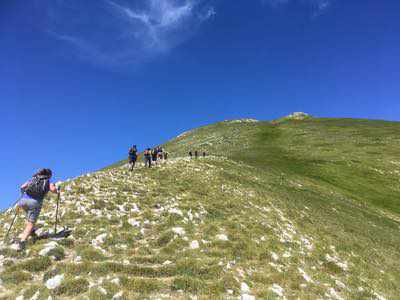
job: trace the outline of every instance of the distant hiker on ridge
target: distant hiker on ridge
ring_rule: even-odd
[[[157,162],[158,154],[158,147],[154,148],[151,152],[152,161],[155,163]]]
[[[193,156],[193,155],[191,151],[189,151],[189,157],[192,158]]]
[[[149,148],[144,151],[144,155],[145,167],[151,168],[152,156],[150,148]]]
[[[135,144],[134,146],[129,149],[129,164],[131,165],[130,170],[131,171],[133,171],[133,169],[135,166],[137,159],[137,148]]]
[[[198,151],[196,149],[195,153],[195,157],[197,160],[198,156]]]
[[[25,228],[20,238],[18,245],[18,250],[21,251],[25,249],[27,240],[30,235],[36,236],[35,230],[34,226],[39,216],[43,203],[45,197],[49,191],[53,193],[58,193],[57,187],[53,183],[49,183],[52,176],[52,171],[49,169],[41,169],[40,171],[33,175],[32,179],[28,181],[21,186],[21,191],[23,192],[23,196],[21,200],[16,204],[17,211],[24,210],[27,215],[27,223]]]

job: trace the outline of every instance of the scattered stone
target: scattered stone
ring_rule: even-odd
[[[199,249],[200,247],[199,242],[197,241],[192,241],[190,244],[190,248],[193,249]]]
[[[229,241],[228,237],[226,236],[228,235],[223,234],[219,234],[215,237],[219,240],[222,241]]]
[[[181,235],[179,236],[185,235],[185,230],[181,227],[175,227],[171,229],[173,230],[172,231],[176,234]]]
[[[39,298],[40,292],[39,291],[35,291],[37,292],[29,299],[32,300],[38,300]]]
[[[112,300],[118,300],[122,299],[123,295],[123,291],[121,291],[117,293],[112,297]]]
[[[274,252],[271,252],[271,256],[274,261],[278,261],[279,260],[279,256]]]
[[[45,256],[52,250],[58,247],[58,243],[54,241],[52,241],[50,242],[46,244],[45,243],[45,248],[42,249],[39,253],[39,255],[44,256]]]
[[[250,289],[248,285],[244,282],[242,282],[241,285],[241,292],[244,293],[249,293],[250,291]]]
[[[271,288],[270,286],[270,290],[273,292],[277,295],[281,297],[283,297],[284,291],[282,287],[277,284],[273,284]]]
[[[47,288],[51,290],[54,289],[59,286],[64,279],[64,275],[62,273],[61,275],[57,275],[52,278],[48,279],[45,284]]]
[[[140,227],[140,222],[132,218],[128,219],[128,222],[131,226],[136,227]]]

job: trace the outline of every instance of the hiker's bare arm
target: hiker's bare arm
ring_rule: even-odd
[[[24,183],[23,186],[22,184],[20,188],[22,189],[20,190],[25,190],[27,187],[29,183],[30,182],[28,182]]]
[[[53,193],[58,193],[58,192],[57,188],[55,184],[51,183],[50,186],[50,191]]]

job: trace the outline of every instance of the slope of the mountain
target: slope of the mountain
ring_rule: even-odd
[[[63,183],[61,223],[74,231],[71,237],[53,241],[41,240],[29,245],[27,252],[19,253],[4,243],[0,250],[0,298],[41,299],[104,299],[183,298],[266,299],[396,299],[400,293],[400,208],[399,204],[400,180],[400,123],[347,119],[309,119],[297,120],[289,118],[276,122],[260,122],[250,119],[223,122],[186,132],[165,145],[172,159],[151,169],[144,169],[141,165],[131,174],[124,161],[95,173]],[[40,221],[43,231],[52,229],[55,213],[55,199],[47,199]],[[4,236],[13,212],[9,210],[0,216],[0,235]],[[187,158],[187,151],[206,151],[210,156],[191,160]],[[21,215],[14,232],[21,230],[24,221]]]

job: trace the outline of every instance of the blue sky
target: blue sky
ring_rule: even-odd
[[[272,119],[297,111],[304,111],[317,116],[348,117],[400,120],[399,88],[398,81],[400,77],[399,0],[354,0],[258,0],[248,1],[200,0],[78,1],[54,0],[6,1],[0,3],[0,134],[1,142],[0,209],[9,206],[18,195],[18,186],[40,167],[52,167],[57,179],[64,179],[104,167],[125,157],[129,145],[136,144],[141,148],[162,143],[188,129],[221,120],[241,118]]]

